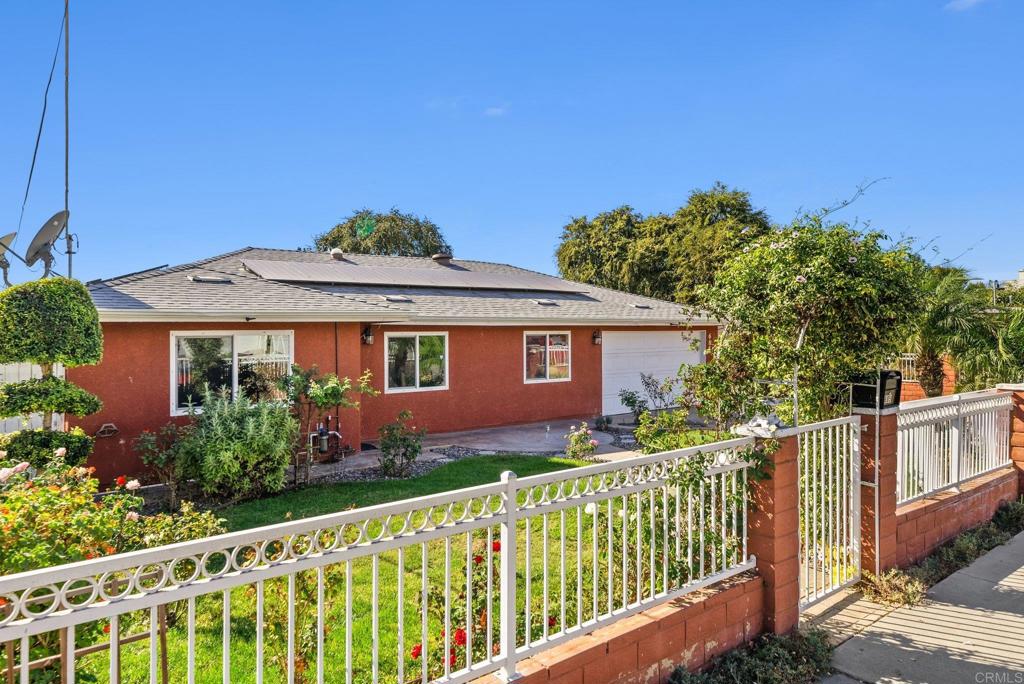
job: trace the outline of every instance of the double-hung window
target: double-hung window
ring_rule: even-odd
[[[213,392],[226,392],[233,398],[243,396],[254,401],[283,399],[284,395],[277,387],[278,380],[290,373],[293,356],[293,334],[289,331],[247,332],[191,332],[176,332],[171,334],[171,413],[176,416],[186,413],[190,405],[197,408],[202,406],[204,390],[208,388]]]
[[[524,336],[525,344],[525,383],[568,381],[571,377],[571,365],[570,332],[526,332]]]
[[[385,352],[386,392],[396,392],[424,390],[443,390],[448,388],[448,374],[447,333],[386,333],[385,338]]]

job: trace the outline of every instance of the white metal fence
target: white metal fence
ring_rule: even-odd
[[[896,369],[900,371],[904,382],[919,382],[916,364],[918,356],[916,353],[903,353],[894,359],[891,365]]]
[[[794,428],[786,433],[798,435],[800,567],[800,608],[805,608],[859,580],[861,555],[860,504],[860,416],[851,416]]]
[[[898,502],[904,503],[956,485],[968,479],[1009,464],[1009,439],[1012,398],[1010,392],[982,391],[903,403],[898,418],[897,494]]]
[[[27,683],[31,672],[59,649],[66,682],[88,675],[100,681],[229,681],[464,682],[494,671],[514,672],[520,659],[638,611],[755,567],[747,548],[747,451],[755,440],[743,439],[518,479],[509,472],[501,482],[0,578],[0,643],[9,642],[5,666]],[[696,478],[678,479],[685,463],[696,464]]]

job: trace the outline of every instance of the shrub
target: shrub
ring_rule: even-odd
[[[877,575],[865,570],[861,585],[864,595],[874,602],[890,606],[910,606],[919,604],[924,598],[928,587],[920,579],[901,569],[894,568]]]
[[[86,288],[80,282],[64,278],[46,278],[10,287],[0,293],[0,363],[32,362],[43,366],[58,363],[71,367],[100,363],[102,355],[102,332],[97,311]]]
[[[619,393],[620,402],[632,412],[634,419],[638,422],[642,414],[648,411],[649,407],[647,401],[640,396],[639,392],[633,390],[621,389]]]
[[[284,403],[253,402],[242,396],[233,401],[226,394],[209,392],[208,388],[204,393],[202,413],[193,414],[194,426],[184,440],[182,456],[187,464],[185,476],[196,479],[205,493],[233,499],[251,497],[281,490],[285,483],[285,472],[299,426]]]
[[[62,457],[65,465],[71,466],[83,464],[92,451],[94,440],[80,428],[76,427],[67,432],[58,432],[40,429],[24,430],[0,436],[0,450],[6,451],[6,458],[13,462],[27,461],[35,468],[44,468],[54,457],[54,452],[62,448],[66,450]]]
[[[713,661],[709,669],[701,673],[691,673],[681,666],[676,668],[669,677],[670,684],[779,684],[811,684],[830,671],[832,648],[824,631],[818,628],[785,636],[770,634],[761,637],[748,647],[734,650]]]
[[[711,430],[694,429],[689,423],[687,414],[684,410],[664,411],[652,416],[648,411],[640,416],[635,434],[636,440],[644,453],[654,453],[710,443],[721,439],[720,435]]]
[[[178,492],[190,465],[187,437],[191,434],[192,426],[182,427],[172,422],[166,424],[157,432],[143,431],[135,441],[134,448],[143,463],[155,473],[160,481],[169,487],[169,506],[172,511],[176,509]]]
[[[14,417],[49,411],[80,416],[85,416],[99,411],[102,407],[102,402],[94,395],[62,378],[54,376],[49,376],[15,383],[10,383],[0,386],[0,417]]]
[[[1024,530],[1024,497],[1021,500],[1005,503],[999,507],[994,516],[992,522],[998,529],[1011,535],[1016,535]]]
[[[87,468],[69,468],[55,460],[32,480],[27,473],[11,475],[0,487],[0,527],[4,532],[0,537],[0,575],[8,574],[73,562],[137,548],[139,517],[136,511],[143,502],[125,487],[120,487],[112,494],[96,500],[98,482]]]
[[[592,437],[592,431],[586,422],[582,422],[579,426],[571,426],[569,433],[563,436],[567,441],[565,452],[566,457],[581,460],[589,460],[593,455],[598,445],[598,441]]]
[[[378,460],[381,469],[384,475],[392,477],[405,476],[409,474],[412,465],[419,456],[422,450],[422,440],[427,430],[408,425],[413,418],[411,411],[404,410],[399,413],[396,421],[386,424],[379,429],[380,444]]]

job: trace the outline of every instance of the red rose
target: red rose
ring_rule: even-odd
[[[106,634],[109,634],[111,629],[110,625],[109,624],[105,624],[103,628],[103,632]]]
[[[467,642],[467,635],[465,630],[461,628],[457,628],[454,634],[454,643],[459,646],[464,646]]]
[[[482,563],[484,559],[481,555],[475,555],[473,559],[474,563],[478,565]]]
[[[450,652],[450,656],[449,663],[450,661],[450,666],[454,667],[456,665],[457,659],[456,653],[454,648],[451,648]]]
[[[123,476],[118,476],[115,481],[116,486],[125,486],[127,482],[127,480],[126,476],[122,475]]]
[[[414,659],[419,659],[422,653],[422,644],[418,643],[412,647],[411,652],[411,657]]]
[[[554,627],[556,623],[556,620],[555,616],[549,616],[548,619],[548,626],[550,627]]]
[[[501,544],[500,540],[496,540],[492,542],[492,551],[495,552],[500,552],[501,548]]]

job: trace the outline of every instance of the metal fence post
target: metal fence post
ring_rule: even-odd
[[[950,478],[950,484],[957,485],[960,481],[962,444],[963,430],[962,398],[958,394],[956,405],[956,415],[952,424],[951,449]]]
[[[501,482],[505,485],[504,496],[505,514],[501,524],[500,535],[500,578],[499,599],[501,624],[500,629],[500,645],[503,658],[502,675],[506,681],[512,681],[520,677],[516,670],[517,658],[516,650],[517,642],[516,620],[517,610],[517,531],[518,509],[516,474],[510,471],[504,471],[501,476]]]

